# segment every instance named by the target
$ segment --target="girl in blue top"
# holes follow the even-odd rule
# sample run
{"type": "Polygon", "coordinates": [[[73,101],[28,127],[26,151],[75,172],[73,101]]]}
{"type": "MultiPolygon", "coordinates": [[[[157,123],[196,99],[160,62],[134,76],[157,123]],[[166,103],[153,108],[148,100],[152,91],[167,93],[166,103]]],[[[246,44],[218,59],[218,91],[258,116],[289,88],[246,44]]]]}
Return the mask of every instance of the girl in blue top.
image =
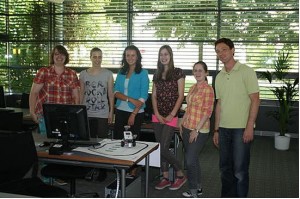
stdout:
{"type": "Polygon", "coordinates": [[[142,68],[141,62],[142,58],[141,54],[139,50],[136,46],[132,45],[125,48],[122,61],[122,67],[117,75],[114,89],[116,101],[115,123],[114,130],[114,139],[123,139],[124,126],[129,125],[132,133],[137,135],[137,139],[139,138],[139,134],[144,117],[144,113],[145,103],[148,97],[149,81],[148,75],[148,71],[142,68]]]}

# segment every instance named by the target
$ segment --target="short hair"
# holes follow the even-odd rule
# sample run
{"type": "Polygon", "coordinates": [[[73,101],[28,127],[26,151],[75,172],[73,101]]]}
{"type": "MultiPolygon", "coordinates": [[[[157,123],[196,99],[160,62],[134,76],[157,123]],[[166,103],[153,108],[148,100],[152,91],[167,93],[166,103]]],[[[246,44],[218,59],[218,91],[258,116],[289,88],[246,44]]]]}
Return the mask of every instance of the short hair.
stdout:
{"type": "Polygon", "coordinates": [[[66,57],[65,60],[64,64],[67,65],[65,64],[69,63],[69,54],[64,46],[60,45],[56,45],[58,46],[55,46],[52,50],[50,57],[50,64],[54,64],[54,54],[56,49],[58,52],[66,57]]]}
{"type": "Polygon", "coordinates": [[[95,47],[91,49],[90,53],[90,57],[91,57],[93,52],[97,52],[98,51],[102,53],[102,50],[100,48],[96,47],[95,47]]]}
{"type": "Polygon", "coordinates": [[[230,39],[226,38],[221,38],[216,41],[215,42],[215,49],[217,45],[221,43],[225,43],[228,47],[229,46],[230,49],[234,48],[234,44],[230,39]]]}

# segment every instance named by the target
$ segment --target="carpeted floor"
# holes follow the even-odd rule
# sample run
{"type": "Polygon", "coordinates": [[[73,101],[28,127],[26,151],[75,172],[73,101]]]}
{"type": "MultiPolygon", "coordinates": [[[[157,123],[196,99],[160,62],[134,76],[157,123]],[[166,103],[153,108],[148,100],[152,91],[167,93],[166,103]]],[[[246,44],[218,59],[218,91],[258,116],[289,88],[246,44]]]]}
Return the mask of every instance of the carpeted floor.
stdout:
{"type": "MultiPolygon", "coordinates": [[[[286,151],[281,151],[274,149],[274,137],[268,137],[256,136],[251,149],[250,178],[250,184],[248,197],[253,198],[299,198],[299,139],[295,138],[291,139],[290,149],[286,151]]],[[[215,198],[220,197],[220,188],[221,190],[220,175],[218,165],[218,150],[213,145],[211,136],[200,155],[200,162],[202,167],[203,183],[203,198],[215,198]]],[[[159,181],[159,176],[160,172],[158,168],[150,168],[149,196],[151,198],[178,198],[182,197],[182,192],[187,190],[187,183],[179,190],[175,191],[171,191],[167,188],[159,191],[154,189],[155,184],[159,181]]],[[[92,182],[84,180],[77,180],[77,193],[97,192],[101,197],[105,197],[105,186],[106,186],[115,179],[116,175],[115,171],[109,171],[107,179],[102,182],[92,182]]],[[[144,180],[144,172],[143,169],[140,173],[142,180],[142,192],[143,194],[144,180]]],[[[178,152],[178,157],[182,159],[182,150],[179,145],[178,152]]],[[[59,186],[69,190],[69,185],[59,186]]],[[[132,190],[140,189],[137,187],[132,190]]],[[[139,198],[143,196],[135,196],[139,198]]]]}

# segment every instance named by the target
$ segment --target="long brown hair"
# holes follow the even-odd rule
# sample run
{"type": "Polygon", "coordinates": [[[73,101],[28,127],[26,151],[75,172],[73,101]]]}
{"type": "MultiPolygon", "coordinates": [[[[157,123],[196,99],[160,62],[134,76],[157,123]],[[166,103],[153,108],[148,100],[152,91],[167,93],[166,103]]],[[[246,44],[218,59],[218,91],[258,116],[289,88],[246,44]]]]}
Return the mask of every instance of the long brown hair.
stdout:
{"type": "Polygon", "coordinates": [[[135,73],[139,74],[142,70],[142,58],[140,50],[134,45],[131,45],[126,47],[123,53],[121,64],[122,66],[120,70],[121,74],[126,75],[129,70],[129,65],[126,60],[126,51],[129,50],[135,50],[137,55],[138,60],[137,58],[135,69],[135,73]]]}
{"type": "Polygon", "coordinates": [[[164,66],[160,61],[160,54],[163,49],[166,49],[170,55],[170,61],[168,65],[168,70],[166,76],[166,80],[170,80],[172,76],[173,72],[175,68],[174,64],[173,53],[172,48],[168,45],[164,45],[160,47],[158,55],[157,68],[156,72],[155,73],[155,79],[152,81],[156,82],[160,80],[162,80],[162,74],[164,71],[164,66]]]}

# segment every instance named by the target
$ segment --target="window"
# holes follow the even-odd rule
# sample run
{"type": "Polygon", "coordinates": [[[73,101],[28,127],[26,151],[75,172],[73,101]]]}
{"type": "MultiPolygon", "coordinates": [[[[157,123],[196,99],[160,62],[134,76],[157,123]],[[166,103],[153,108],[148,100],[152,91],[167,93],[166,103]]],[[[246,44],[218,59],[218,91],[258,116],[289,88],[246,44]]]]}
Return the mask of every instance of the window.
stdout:
{"type": "MultiPolygon", "coordinates": [[[[198,0],[122,0],[66,0],[62,3],[52,3],[41,0],[7,0],[8,3],[0,2],[0,32],[9,35],[8,41],[0,41],[0,78],[5,79],[8,88],[14,92],[23,92],[19,88],[27,90],[30,86],[33,76],[38,68],[48,64],[50,51],[56,43],[65,45],[69,51],[71,60],[68,66],[79,71],[90,65],[89,54],[90,49],[96,46],[103,50],[103,66],[111,69],[116,73],[119,67],[124,48],[129,44],[133,44],[140,48],[143,58],[143,66],[153,73],[156,67],[159,47],[168,43],[174,51],[175,65],[185,70],[187,74],[191,74],[192,64],[200,60],[205,61],[209,67],[210,74],[214,77],[223,66],[216,58],[214,50],[214,42],[217,38],[226,37],[230,38],[234,41],[236,50],[235,58],[255,69],[258,73],[270,69],[279,51],[289,51],[292,57],[291,61],[292,67],[290,78],[298,77],[299,49],[299,0],[246,1],[220,0],[216,1],[198,0]],[[24,73],[29,81],[20,83],[20,79],[24,80],[24,73]],[[8,70],[8,80],[5,74],[8,70]]],[[[266,99],[275,97],[268,90],[269,84],[264,80],[259,80],[262,96],[266,99]]],[[[193,81],[193,77],[187,76],[186,92],[193,81]]]]}

